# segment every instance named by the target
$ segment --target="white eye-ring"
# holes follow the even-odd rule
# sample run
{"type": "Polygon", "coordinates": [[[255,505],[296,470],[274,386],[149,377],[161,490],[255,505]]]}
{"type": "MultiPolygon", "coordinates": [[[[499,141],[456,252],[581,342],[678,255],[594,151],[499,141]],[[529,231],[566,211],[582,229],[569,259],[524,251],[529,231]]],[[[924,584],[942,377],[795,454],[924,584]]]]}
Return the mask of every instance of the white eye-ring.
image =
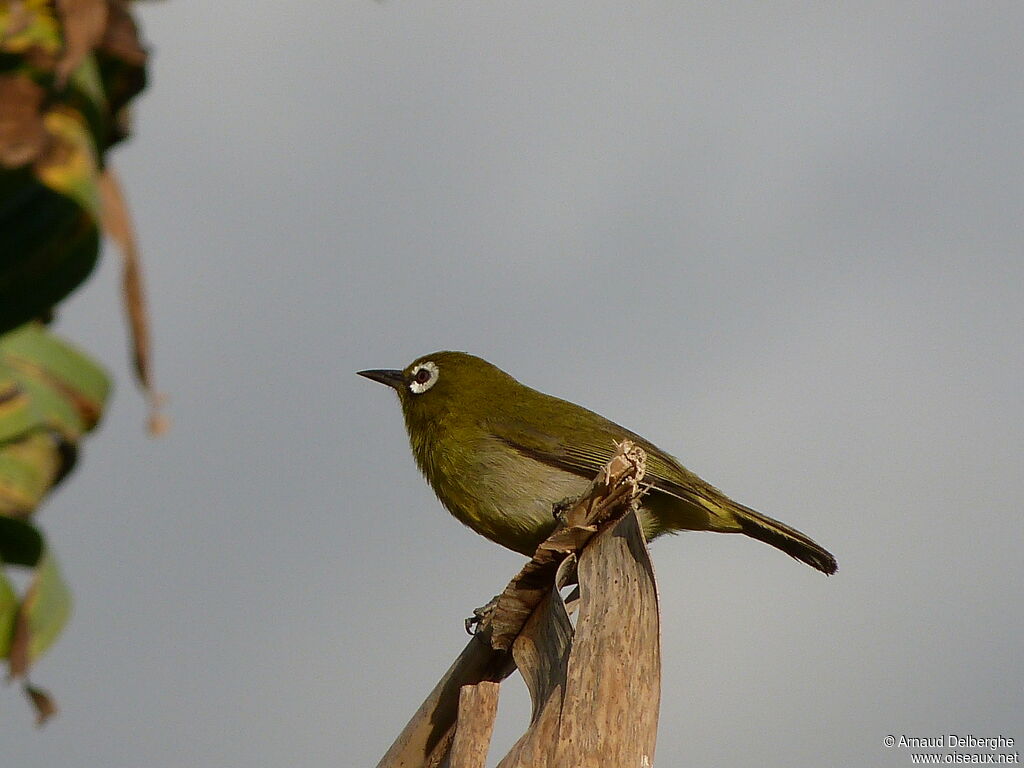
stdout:
{"type": "Polygon", "coordinates": [[[421,394],[429,389],[435,384],[439,377],[439,370],[437,365],[429,360],[416,365],[411,372],[411,379],[409,388],[413,394],[421,394]]]}

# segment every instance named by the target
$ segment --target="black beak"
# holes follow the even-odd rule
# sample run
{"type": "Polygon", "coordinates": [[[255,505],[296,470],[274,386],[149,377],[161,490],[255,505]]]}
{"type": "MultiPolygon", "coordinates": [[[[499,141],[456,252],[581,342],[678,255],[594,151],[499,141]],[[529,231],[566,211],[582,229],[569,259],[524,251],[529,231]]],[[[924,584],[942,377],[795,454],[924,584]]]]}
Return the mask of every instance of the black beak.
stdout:
{"type": "Polygon", "coordinates": [[[404,386],[404,376],[402,370],[379,369],[377,370],[366,370],[357,372],[359,375],[388,386],[398,390],[404,386]]]}

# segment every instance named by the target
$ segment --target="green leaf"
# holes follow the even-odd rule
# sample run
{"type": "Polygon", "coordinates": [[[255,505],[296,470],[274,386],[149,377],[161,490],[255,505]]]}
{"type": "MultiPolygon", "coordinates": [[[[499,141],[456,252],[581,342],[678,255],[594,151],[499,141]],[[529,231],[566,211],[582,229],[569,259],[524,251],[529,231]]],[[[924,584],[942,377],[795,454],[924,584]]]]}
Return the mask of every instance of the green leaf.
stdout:
{"type": "Polygon", "coordinates": [[[29,323],[0,336],[0,515],[25,517],[35,509],[45,495],[70,469],[75,458],[77,442],[85,431],[92,428],[100,418],[110,389],[109,379],[103,369],[74,347],[53,334],[41,323],[29,323]]]}
{"type": "Polygon", "coordinates": [[[0,353],[0,443],[16,438],[41,425],[38,415],[31,407],[31,400],[12,370],[5,363],[0,353]]]}
{"type": "Polygon", "coordinates": [[[88,3],[54,3],[37,0],[26,3],[0,2],[0,102],[3,106],[3,129],[0,133],[0,286],[0,333],[46,314],[90,275],[98,258],[101,211],[99,176],[108,148],[127,134],[127,104],[145,85],[146,53],[129,10],[121,4],[92,0],[88,3]],[[104,6],[101,17],[93,12],[104,6]]]}
{"type": "Polygon", "coordinates": [[[42,375],[38,373],[24,373],[19,376],[20,384],[31,400],[31,407],[44,428],[55,431],[69,442],[76,442],[85,430],[85,425],[82,418],[71,399],[59,390],[42,375]]]}
{"type": "Polygon", "coordinates": [[[72,601],[70,591],[65,582],[52,552],[47,550],[37,566],[35,576],[22,603],[20,621],[24,621],[27,628],[27,650],[26,660],[29,665],[43,655],[56,640],[70,617],[72,601]]]}
{"type": "Polygon", "coordinates": [[[26,522],[13,518],[0,515],[0,561],[11,564],[34,566],[39,562],[43,548],[43,537],[34,526],[26,522]]]}
{"type": "Polygon", "coordinates": [[[0,97],[5,103],[5,131],[0,140],[0,200],[0,286],[0,332],[44,314],[88,277],[98,259],[100,208],[98,181],[100,156],[95,130],[107,131],[101,89],[94,86],[99,76],[93,57],[80,67],[71,87],[48,93],[28,70],[0,75],[0,97]]]}
{"type": "Polygon", "coordinates": [[[42,316],[86,279],[92,271],[98,258],[99,236],[96,220],[70,197],[45,185],[26,168],[16,171],[0,171],[0,250],[0,333],[34,318],[42,316]]]}
{"type": "Polygon", "coordinates": [[[12,643],[14,627],[19,605],[17,596],[4,572],[0,567],[0,658],[7,658],[12,643]]]}
{"type": "MultiPolygon", "coordinates": [[[[57,389],[64,399],[72,403],[87,428],[91,428],[98,420],[111,389],[110,381],[104,369],[75,347],[51,332],[42,323],[28,323],[0,337],[0,361],[6,361],[8,366],[28,376],[31,380],[57,389]]],[[[21,378],[22,384],[30,383],[21,378]]]]}

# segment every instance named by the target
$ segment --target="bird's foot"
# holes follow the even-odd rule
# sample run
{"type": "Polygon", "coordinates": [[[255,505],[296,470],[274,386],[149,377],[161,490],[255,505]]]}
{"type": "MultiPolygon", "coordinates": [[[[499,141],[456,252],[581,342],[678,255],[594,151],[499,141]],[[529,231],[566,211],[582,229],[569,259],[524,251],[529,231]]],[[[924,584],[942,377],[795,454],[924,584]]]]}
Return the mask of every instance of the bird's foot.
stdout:
{"type": "Polygon", "coordinates": [[[480,629],[483,623],[493,612],[501,595],[496,595],[486,604],[473,610],[472,616],[465,618],[465,629],[470,636],[475,635],[480,629]]]}

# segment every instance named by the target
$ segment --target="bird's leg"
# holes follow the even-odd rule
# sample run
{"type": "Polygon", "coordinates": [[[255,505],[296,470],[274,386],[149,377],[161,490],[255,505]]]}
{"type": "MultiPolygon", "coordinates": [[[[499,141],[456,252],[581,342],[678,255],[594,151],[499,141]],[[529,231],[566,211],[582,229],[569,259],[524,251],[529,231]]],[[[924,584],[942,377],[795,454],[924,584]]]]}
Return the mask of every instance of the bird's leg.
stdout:
{"type": "Polygon", "coordinates": [[[565,527],[567,524],[567,517],[568,513],[580,500],[583,496],[577,495],[564,498],[552,505],[552,516],[557,522],[559,527],[565,527]]]}
{"type": "Polygon", "coordinates": [[[479,630],[483,623],[493,612],[501,595],[496,595],[486,604],[473,610],[472,616],[465,618],[465,629],[469,635],[475,635],[479,630]]]}

